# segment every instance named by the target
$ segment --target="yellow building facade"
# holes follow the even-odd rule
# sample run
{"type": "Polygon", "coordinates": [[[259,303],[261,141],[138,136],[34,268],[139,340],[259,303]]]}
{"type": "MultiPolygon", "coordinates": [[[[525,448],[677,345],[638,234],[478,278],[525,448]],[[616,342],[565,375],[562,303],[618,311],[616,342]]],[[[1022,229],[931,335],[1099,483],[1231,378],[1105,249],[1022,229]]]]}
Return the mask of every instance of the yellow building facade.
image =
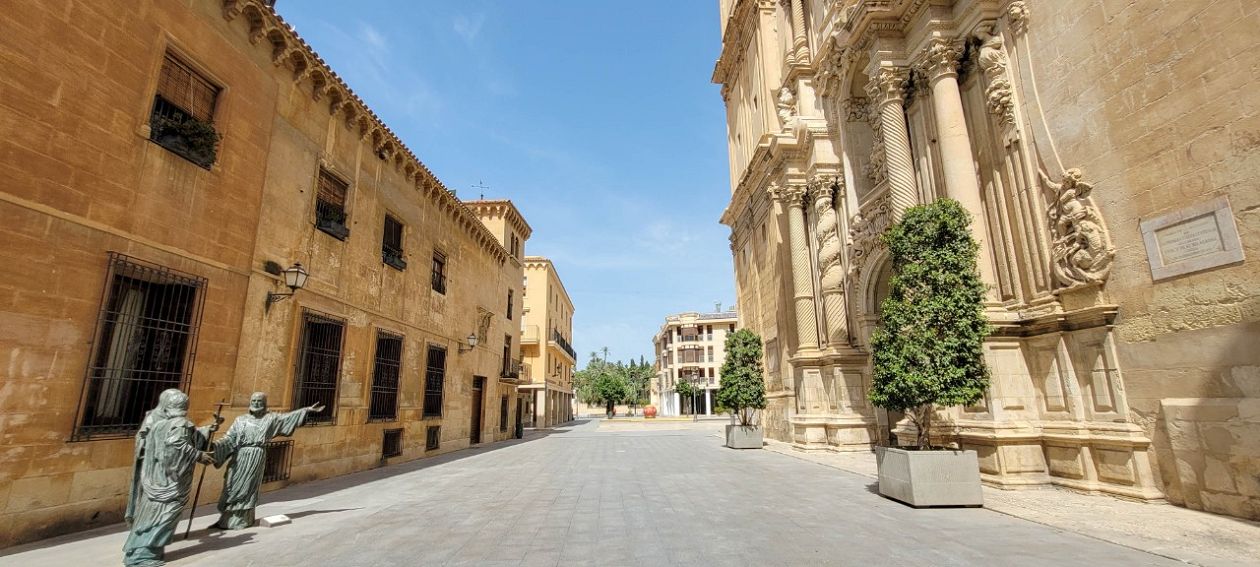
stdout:
{"type": "MultiPolygon", "coordinates": [[[[246,411],[251,392],[264,391],[276,411],[322,403],[328,406],[290,439],[270,444],[264,490],[442,453],[513,437],[519,414],[513,361],[519,360],[519,316],[510,303],[523,295],[523,263],[495,232],[495,212],[459,201],[263,1],[209,0],[187,3],[109,1],[13,4],[0,17],[0,58],[8,71],[0,77],[0,165],[7,181],[0,189],[0,256],[17,268],[0,272],[0,342],[8,356],[0,392],[0,518],[0,546],[121,520],[132,472],[135,429],[162,389],[176,387],[190,393],[190,419],[206,424],[220,401],[228,421],[246,411]],[[285,285],[300,264],[306,276],[298,290],[285,285]],[[207,127],[221,139],[206,146],[207,127]]],[[[202,502],[218,495],[222,471],[207,474],[202,502]]],[[[529,238],[528,227],[508,204],[518,222],[517,239],[529,238]]]]}
{"type": "Polygon", "coordinates": [[[735,331],[738,318],[734,311],[724,311],[719,308],[712,312],[686,312],[667,316],[664,323],[653,337],[656,377],[650,388],[651,401],[661,416],[696,415],[713,415],[717,413],[716,396],[721,383],[720,370],[725,358],[725,338],[735,331]],[[680,396],[678,389],[679,382],[686,382],[698,391],[692,396],[680,396]]]}
{"type": "Polygon", "coordinates": [[[540,256],[526,256],[524,265],[525,283],[524,312],[521,329],[522,353],[522,399],[529,399],[523,412],[526,425],[533,427],[549,427],[571,421],[575,416],[573,381],[577,355],[572,346],[572,321],[574,306],[551,260],[540,256]]]}
{"type": "Polygon", "coordinates": [[[1260,6],[1249,2],[1046,0],[721,0],[722,52],[714,71],[727,111],[732,197],[720,220],[730,228],[741,324],[764,338],[770,406],[764,414],[768,434],[806,450],[867,450],[875,442],[913,433],[905,421],[869,405],[870,340],[891,273],[880,237],[907,207],[945,197],[957,199],[973,215],[973,231],[981,246],[980,274],[991,290],[986,311],[995,329],[985,352],[993,380],[986,399],[972,407],[943,410],[943,436],[978,452],[983,479],[1006,489],[1048,484],[1253,518],[1260,517],[1260,377],[1260,274],[1254,261],[1260,245],[1258,129],[1260,94],[1248,55],[1257,49],[1260,6]]]}

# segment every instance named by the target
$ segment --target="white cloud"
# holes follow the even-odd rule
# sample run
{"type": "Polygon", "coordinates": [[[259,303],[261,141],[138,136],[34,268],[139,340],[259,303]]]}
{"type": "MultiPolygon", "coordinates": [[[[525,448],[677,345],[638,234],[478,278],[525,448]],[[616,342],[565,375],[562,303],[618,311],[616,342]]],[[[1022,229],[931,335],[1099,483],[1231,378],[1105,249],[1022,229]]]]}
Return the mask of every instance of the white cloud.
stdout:
{"type": "Polygon", "coordinates": [[[486,19],[485,13],[480,13],[471,18],[463,14],[456,15],[453,21],[453,31],[465,41],[470,44],[474,42],[480,34],[481,30],[486,19]]]}

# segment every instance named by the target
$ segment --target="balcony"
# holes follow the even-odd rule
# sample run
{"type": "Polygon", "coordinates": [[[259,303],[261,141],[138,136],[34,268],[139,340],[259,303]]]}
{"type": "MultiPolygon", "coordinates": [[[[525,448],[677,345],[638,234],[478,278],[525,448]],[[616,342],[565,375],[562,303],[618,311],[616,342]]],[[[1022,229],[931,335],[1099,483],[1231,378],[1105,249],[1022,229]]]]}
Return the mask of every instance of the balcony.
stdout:
{"type": "Polygon", "coordinates": [[[539,327],[536,325],[528,325],[523,327],[522,331],[521,344],[524,345],[534,345],[538,344],[540,337],[539,327]]]}
{"type": "Polygon", "coordinates": [[[569,355],[572,360],[576,361],[576,352],[566,339],[557,331],[553,331],[551,342],[555,343],[560,348],[569,355]]]}
{"type": "Polygon", "coordinates": [[[523,365],[521,359],[505,359],[501,369],[500,378],[505,381],[521,381],[523,365]]]}

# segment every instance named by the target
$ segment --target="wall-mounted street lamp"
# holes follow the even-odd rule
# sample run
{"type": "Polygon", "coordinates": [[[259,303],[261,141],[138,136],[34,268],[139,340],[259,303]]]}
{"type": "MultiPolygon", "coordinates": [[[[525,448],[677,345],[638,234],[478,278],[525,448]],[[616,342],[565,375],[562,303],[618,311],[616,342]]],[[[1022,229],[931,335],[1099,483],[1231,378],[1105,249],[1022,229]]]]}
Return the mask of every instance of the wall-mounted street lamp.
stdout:
{"type": "Polygon", "coordinates": [[[478,342],[478,338],[476,333],[471,333],[466,339],[466,343],[462,342],[459,343],[459,352],[461,353],[473,350],[477,346],[478,342]]]}
{"type": "Polygon", "coordinates": [[[266,297],[265,312],[269,312],[271,305],[292,296],[296,291],[304,286],[309,275],[300,263],[294,263],[291,267],[282,271],[280,275],[284,278],[285,284],[291,291],[288,293],[282,293],[268,292],[266,297]]]}

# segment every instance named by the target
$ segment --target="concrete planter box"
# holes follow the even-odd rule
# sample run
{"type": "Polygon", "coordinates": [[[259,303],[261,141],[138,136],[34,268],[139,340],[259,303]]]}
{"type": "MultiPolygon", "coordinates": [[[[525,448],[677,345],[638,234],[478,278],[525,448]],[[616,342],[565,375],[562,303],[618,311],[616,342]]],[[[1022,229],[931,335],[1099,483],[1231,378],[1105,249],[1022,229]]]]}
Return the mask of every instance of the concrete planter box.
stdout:
{"type": "Polygon", "coordinates": [[[917,507],[950,506],[983,506],[983,500],[976,452],[971,450],[941,450],[921,451],[882,447],[876,449],[878,467],[879,493],[883,496],[917,507]]]}
{"type": "Polygon", "coordinates": [[[763,429],[759,426],[726,425],[726,446],[735,449],[761,449],[763,445],[763,429]]]}

